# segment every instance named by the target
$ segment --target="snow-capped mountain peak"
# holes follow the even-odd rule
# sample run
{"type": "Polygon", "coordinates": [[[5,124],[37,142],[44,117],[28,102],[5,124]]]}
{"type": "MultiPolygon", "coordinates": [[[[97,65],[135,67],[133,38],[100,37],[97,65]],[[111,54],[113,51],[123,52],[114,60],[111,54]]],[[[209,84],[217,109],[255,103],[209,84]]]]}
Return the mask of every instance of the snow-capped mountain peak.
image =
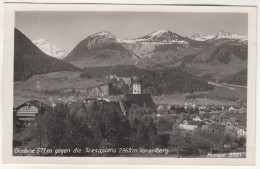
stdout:
{"type": "Polygon", "coordinates": [[[52,44],[47,40],[43,38],[33,41],[32,42],[42,51],[46,54],[53,57],[60,59],[62,59],[68,55],[68,53],[72,50],[65,51],[67,50],[63,50],[56,46],[52,44]]]}
{"type": "Polygon", "coordinates": [[[136,42],[149,43],[166,43],[170,44],[175,43],[184,44],[188,44],[188,43],[185,38],[184,38],[179,35],[168,30],[159,30],[147,35],[140,38],[135,39],[136,42]]]}
{"type": "Polygon", "coordinates": [[[230,32],[222,31],[221,31],[219,32],[215,35],[216,40],[217,39],[230,38],[236,37],[237,35],[230,32]]]}
{"type": "Polygon", "coordinates": [[[152,37],[159,36],[161,36],[162,34],[173,33],[171,31],[167,30],[160,30],[156,31],[149,35],[152,37]]]}
{"type": "Polygon", "coordinates": [[[137,38],[140,39],[147,39],[154,40],[158,40],[158,38],[164,39],[176,37],[174,36],[178,34],[175,34],[172,32],[168,30],[159,30],[157,31],[156,31],[148,35],[141,38],[137,38]]]}
{"type": "Polygon", "coordinates": [[[88,49],[92,49],[93,48],[102,46],[113,43],[120,41],[120,39],[116,37],[116,36],[111,33],[107,31],[103,31],[99,32],[95,34],[88,36],[89,37],[85,40],[86,44],[86,47],[87,45],[88,49]]]}
{"type": "Polygon", "coordinates": [[[206,35],[197,33],[193,34],[190,38],[194,40],[201,41],[213,40],[216,39],[214,40],[223,39],[234,39],[247,40],[247,36],[240,36],[236,34],[224,31],[221,31],[219,32],[214,35],[206,35]]]}
{"type": "Polygon", "coordinates": [[[96,39],[101,38],[106,39],[110,39],[115,41],[120,40],[122,40],[111,33],[107,31],[102,31],[100,32],[99,32],[95,34],[88,36],[93,39],[93,38],[96,39]]]}
{"type": "Polygon", "coordinates": [[[111,33],[107,31],[102,31],[96,34],[97,35],[111,35],[111,33]]]}
{"type": "Polygon", "coordinates": [[[216,36],[212,35],[207,35],[196,33],[194,34],[190,37],[190,38],[197,41],[204,41],[212,39],[216,36]]]}

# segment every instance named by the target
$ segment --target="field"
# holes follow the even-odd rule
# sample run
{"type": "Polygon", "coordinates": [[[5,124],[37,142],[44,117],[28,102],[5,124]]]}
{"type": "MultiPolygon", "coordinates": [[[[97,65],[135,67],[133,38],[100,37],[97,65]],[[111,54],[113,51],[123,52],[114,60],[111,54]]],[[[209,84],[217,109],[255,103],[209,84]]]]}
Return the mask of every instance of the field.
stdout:
{"type": "Polygon", "coordinates": [[[242,102],[242,103],[246,103],[247,97],[247,87],[227,84],[224,84],[210,83],[214,85],[214,89],[211,91],[200,92],[196,92],[188,94],[165,95],[163,95],[158,97],[154,97],[156,103],[161,104],[167,104],[174,105],[174,104],[178,105],[182,105],[186,102],[190,102],[195,103],[201,105],[213,105],[211,104],[218,105],[235,105],[242,102]]]}
{"type": "Polygon", "coordinates": [[[22,81],[14,82],[14,106],[21,104],[27,100],[31,100],[36,99],[42,100],[45,103],[49,103],[49,98],[54,97],[49,94],[44,93],[44,91],[61,91],[67,89],[84,89],[92,87],[100,84],[103,82],[93,79],[89,79],[81,78],[80,76],[80,72],[70,72],[64,71],[66,72],[58,72],[50,73],[42,75],[36,75],[29,79],[25,81],[22,81]]]}

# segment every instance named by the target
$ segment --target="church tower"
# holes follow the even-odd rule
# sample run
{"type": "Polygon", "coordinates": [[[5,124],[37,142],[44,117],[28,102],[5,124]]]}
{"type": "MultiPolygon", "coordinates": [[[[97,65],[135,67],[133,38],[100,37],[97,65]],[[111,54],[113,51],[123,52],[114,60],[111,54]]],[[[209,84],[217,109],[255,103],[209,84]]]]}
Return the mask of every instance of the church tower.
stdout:
{"type": "Polygon", "coordinates": [[[142,93],[142,89],[141,84],[142,83],[141,80],[137,79],[139,78],[134,78],[133,81],[132,85],[133,87],[133,94],[141,94],[142,93]]]}

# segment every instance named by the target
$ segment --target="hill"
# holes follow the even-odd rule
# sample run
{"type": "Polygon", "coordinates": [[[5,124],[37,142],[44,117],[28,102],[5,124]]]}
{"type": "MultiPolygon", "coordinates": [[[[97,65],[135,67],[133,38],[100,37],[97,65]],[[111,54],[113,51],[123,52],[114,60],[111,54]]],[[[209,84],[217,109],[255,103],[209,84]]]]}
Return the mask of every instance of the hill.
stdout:
{"type": "Polygon", "coordinates": [[[15,29],[14,52],[14,81],[21,81],[26,80],[34,75],[36,75],[45,74],[50,72],[67,71],[76,71],[80,70],[80,69],[70,64],[58,59],[51,57],[44,53],[34,44],[22,33],[17,29],[15,29]]]}
{"type": "Polygon", "coordinates": [[[56,101],[62,100],[75,101],[78,99],[84,99],[87,95],[87,89],[98,85],[103,83],[95,79],[87,78],[83,78],[79,76],[81,72],[71,71],[64,71],[60,72],[53,72],[45,74],[39,75],[34,75],[30,78],[25,81],[18,81],[14,82],[14,106],[18,106],[20,104],[24,103],[25,101],[35,99],[40,100],[47,104],[52,103],[53,99],[56,101]]]}
{"type": "Polygon", "coordinates": [[[222,43],[218,43],[202,49],[196,52],[188,54],[177,61],[181,62],[180,66],[187,71],[194,74],[202,76],[210,76],[213,80],[218,81],[228,75],[236,74],[242,70],[247,69],[247,63],[248,53],[247,44],[240,43],[239,41],[234,41],[226,40],[222,40],[222,43]]]}
{"type": "Polygon", "coordinates": [[[222,82],[230,84],[240,85],[247,86],[247,69],[244,69],[234,74],[224,76],[221,80],[220,78],[220,82],[222,82]]]}
{"type": "MultiPolygon", "coordinates": [[[[135,66],[110,66],[106,67],[91,67],[85,68],[82,74],[85,73],[89,74],[92,78],[105,78],[111,75],[114,75],[118,77],[139,77],[142,81],[142,89],[144,93],[148,93],[154,95],[168,94],[185,93],[192,93],[196,91],[205,91],[212,90],[214,87],[208,83],[205,79],[197,77],[182,70],[178,68],[165,68],[165,67],[153,69],[154,68],[148,69],[139,68],[135,66]]],[[[126,85],[121,84],[119,85],[123,88],[126,85]]],[[[121,90],[121,88],[118,89],[121,90]]]]}
{"type": "Polygon", "coordinates": [[[119,43],[118,42],[118,38],[108,32],[100,32],[98,33],[90,36],[85,39],[78,44],[64,60],[82,68],[92,66],[94,65],[99,66],[104,66],[125,65],[134,65],[139,58],[140,57],[135,54],[127,49],[119,43]]]}

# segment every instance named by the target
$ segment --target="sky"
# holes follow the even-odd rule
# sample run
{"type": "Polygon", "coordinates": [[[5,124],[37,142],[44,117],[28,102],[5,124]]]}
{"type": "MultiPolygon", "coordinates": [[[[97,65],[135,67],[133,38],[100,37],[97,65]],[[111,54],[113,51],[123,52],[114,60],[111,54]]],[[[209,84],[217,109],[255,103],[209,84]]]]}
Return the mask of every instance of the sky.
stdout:
{"type": "Polygon", "coordinates": [[[107,31],[122,39],[131,39],[141,37],[151,33],[157,30],[169,30],[182,36],[190,36],[195,33],[208,34],[215,34],[222,30],[240,35],[248,35],[248,19],[247,14],[239,13],[195,13],[165,12],[161,13],[155,12],[81,12],[37,12],[32,11],[28,12],[16,12],[15,19],[15,27],[18,29],[31,40],[46,39],[51,43],[62,49],[68,50],[73,48],[81,41],[90,35],[103,31],[107,31]]]}

